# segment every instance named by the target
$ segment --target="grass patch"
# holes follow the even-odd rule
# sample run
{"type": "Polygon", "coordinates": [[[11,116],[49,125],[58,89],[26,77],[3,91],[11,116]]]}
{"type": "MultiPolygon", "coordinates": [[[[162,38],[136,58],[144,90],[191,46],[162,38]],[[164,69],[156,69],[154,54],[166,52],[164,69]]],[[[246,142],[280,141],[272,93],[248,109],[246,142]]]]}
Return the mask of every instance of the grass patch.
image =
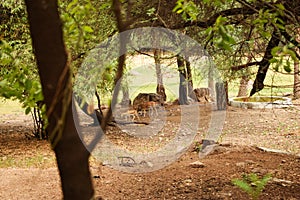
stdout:
{"type": "Polygon", "coordinates": [[[8,167],[15,168],[24,168],[33,167],[44,168],[49,167],[55,165],[55,157],[46,155],[38,154],[36,156],[32,157],[14,157],[10,155],[8,156],[4,156],[0,158],[0,168],[10,168],[8,167]]]}
{"type": "MultiPolygon", "coordinates": [[[[275,72],[271,66],[267,73],[264,83],[265,85],[264,89],[254,95],[255,96],[282,96],[288,94],[293,94],[293,88],[291,87],[287,88],[281,87],[271,87],[274,86],[285,86],[289,85],[292,86],[294,82],[293,73],[293,71],[288,74],[286,73],[275,72]]],[[[229,92],[229,97],[236,97],[238,93],[240,84],[239,83],[240,79],[236,79],[236,80],[230,82],[229,85],[229,89],[228,94],[229,92]]],[[[252,73],[256,74],[258,68],[253,68],[252,73]]],[[[253,86],[249,86],[247,93],[250,94],[252,87],[253,86]]],[[[251,81],[255,81],[255,76],[253,76],[252,78],[251,76],[251,81]]]]}
{"type": "Polygon", "coordinates": [[[18,101],[14,100],[9,100],[1,98],[0,99],[0,114],[10,114],[14,113],[18,114],[22,113],[23,115],[24,111],[24,107],[23,109],[22,106],[18,101]]]}

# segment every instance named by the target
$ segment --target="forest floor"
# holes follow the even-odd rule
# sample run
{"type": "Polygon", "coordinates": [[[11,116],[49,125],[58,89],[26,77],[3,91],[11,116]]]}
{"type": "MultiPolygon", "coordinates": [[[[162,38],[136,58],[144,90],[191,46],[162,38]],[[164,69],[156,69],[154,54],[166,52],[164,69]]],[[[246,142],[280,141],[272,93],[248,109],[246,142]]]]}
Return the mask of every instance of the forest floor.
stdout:
{"type": "MultiPolygon", "coordinates": [[[[260,178],[270,173],[271,178],[262,191],[259,199],[278,199],[295,200],[300,199],[300,101],[294,103],[294,107],[283,109],[245,109],[228,107],[222,134],[219,138],[218,143],[210,154],[200,159],[196,151],[207,130],[211,112],[204,111],[200,117],[201,122],[193,143],[181,157],[169,165],[161,169],[146,173],[128,173],[114,169],[92,157],[90,163],[96,196],[105,199],[190,199],[250,199],[249,195],[233,184],[232,179],[243,179],[246,175],[255,174],[260,178]],[[198,164],[192,164],[198,160],[198,164]]],[[[31,137],[32,126],[30,117],[16,113],[0,115],[0,199],[62,199],[58,172],[56,168],[54,155],[48,143],[31,137]]],[[[118,133],[117,127],[109,127],[108,136],[112,143],[124,145],[128,147],[132,146],[130,142],[135,141],[134,137],[118,133]]],[[[171,124],[180,122],[180,110],[175,105],[165,109],[169,112],[167,118],[171,124]]],[[[173,129],[167,127],[164,131],[153,138],[153,145],[159,142],[163,144],[171,138],[173,129]]],[[[256,188],[253,182],[252,189],[256,188]]]]}

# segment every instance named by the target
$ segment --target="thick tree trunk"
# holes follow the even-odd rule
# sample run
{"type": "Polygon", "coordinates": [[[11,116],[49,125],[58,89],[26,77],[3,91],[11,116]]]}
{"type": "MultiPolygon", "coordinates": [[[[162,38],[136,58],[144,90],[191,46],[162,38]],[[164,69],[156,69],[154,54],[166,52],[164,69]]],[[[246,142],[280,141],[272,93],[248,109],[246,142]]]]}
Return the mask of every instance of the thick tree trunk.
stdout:
{"type": "Polygon", "coordinates": [[[294,63],[294,97],[295,99],[299,99],[300,97],[300,87],[299,72],[299,61],[298,61],[294,63]]]}
{"type": "Polygon", "coordinates": [[[243,75],[240,80],[240,82],[238,94],[237,96],[240,97],[249,95],[248,94],[248,88],[249,76],[247,75],[243,75]]]}
{"type": "Polygon", "coordinates": [[[177,62],[179,74],[180,79],[179,88],[179,104],[182,105],[186,105],[188,104],[187,93],[187,89],[186,76],[185,63],[184,59],[180,56],[177,56],[177,62]]]}
{"type": "Polygon", "coordinates": [[[35,1],[29,0],[25,0],[27,8],[33,47],[36,58],[43,91],[44,99],[47,109],[47,115],[49,123],[47,128],[55,153],[60,174],[64,199],[91,199],[94,193],[88,163],[89,153],[82,143],[76,130],[74,120],[78,120],[76,115],[73,120],[71,101],[72,95],[71,79],[67,53],[64,45],[61,20],[60,22],[57,6],[57,1],[53,0],[35,1]]]}
{"type": "Polygon", "coordinates": [[[216,95],[217,109],[220,110],[226,110],[227,103],[227,99],[226,90],[224,83],[218,82],[215,87],[216,89],[216,95]]]}
{"type": "Polygon", "coordinates": [[[157,49],[155,49],[154,52],[154,57],[156,70],[157,82],[156,93],[160,95],[162,99],[160,100],[162,100],[161,102],[167,101],[166,100],[166,96],[167,98],[165,91],[165,89],[163,83],[163,78],[161,70],[161,64],[160,59],[161,55],[161,51],[157,49]]]}

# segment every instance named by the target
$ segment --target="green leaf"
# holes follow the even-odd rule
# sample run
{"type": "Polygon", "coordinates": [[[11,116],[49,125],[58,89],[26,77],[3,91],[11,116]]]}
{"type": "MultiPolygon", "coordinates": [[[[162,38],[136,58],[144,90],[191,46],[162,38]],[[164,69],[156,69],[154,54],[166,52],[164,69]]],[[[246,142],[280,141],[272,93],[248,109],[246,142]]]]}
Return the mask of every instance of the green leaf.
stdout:
{"type": "Polygon", "coordinates": [[[74,0],[72,1],[68,4],[67,9],[70,10],[72,6],[75,6],[78,2],[78,0],[74,0]]]}
{"type": "Polygon", "coordinates": [[[275,65],[274,70],[277,72],[279,72],[279,65],[275,65]]]}
{"type": "Polygon", "coordinates": [[[32,81],[28,79],[26,79],[25,82],[25,90],[30,90],[32,87],[32,81]]]}
{"type": "Polygon", "coordinates": [[[28,106],[25,110],[25,113],[26,115],[30,113],[31,112],[31,108],[29,107],[28,106]]]}
{"type": "Polygon", "coordinates": [[[0,87],[6,87],[8,83],[7,80],[4,80],[0,81],[0,87]]]}
{"type": "Polygon", "coordinates": [[[280,9],[281,10],[285,10],[285,9],[284,5],[280,3],[281,4],[276,4],[276,7],[280,9]]]}
{"type": "Polygon", "coordinates": [[[271,51],[271,53],[273,56],[277,56],[277,54],[281,49],[281,47],[277,46],[278,47],[274,47],[271,51]]]}
{"type": "Polygon", "coordinates": [[[154,14],[156,10],[153,6],[152,8],[148,9],[146,13],[149,17],[150,16],[154,15],[154,14]]]}
{"type": "Polygon", "coordinates": [[[232,182],[232,183],[240,188],[246,192],[249,193],[253,192],[253,190],[249,184],[243,181],[238,179],[234,179],[232,182]]]}
{"type": "Polygon", "coordinates": [[[284,70],[288,73],[290,73],[292,70],[290,64],[290,63],[287,59],[286,64],[285,66],[284,64],[284,70]]]}
{"type": "Polygon", "coordinates": [[[83,30],[86,32],[90,33],[94,31],[93,30],[90,26],[85,25],[84,27],[83,25],[83,30]]]}

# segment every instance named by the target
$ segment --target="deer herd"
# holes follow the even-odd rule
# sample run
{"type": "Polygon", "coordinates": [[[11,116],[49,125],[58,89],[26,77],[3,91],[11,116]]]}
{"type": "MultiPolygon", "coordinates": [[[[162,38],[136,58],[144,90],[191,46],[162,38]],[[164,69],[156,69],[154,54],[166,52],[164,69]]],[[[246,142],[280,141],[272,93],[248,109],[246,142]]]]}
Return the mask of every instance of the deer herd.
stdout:
{"type": "Polygon", "coordinates": [[[148,117],[152,118],[153,117],[157,117],[159,113],[158,112],[158,108],[160,105],[160,103],[159,102],[149,101],[147,102],[142,102],[137,105],[139,106],[132,106],[131,108],[127,109],[124,111],[123,112],[121,111],[120,115],[121,119],[125,119],[127,121],[131,121],[140,120],[140,117],[148,117]]]}

